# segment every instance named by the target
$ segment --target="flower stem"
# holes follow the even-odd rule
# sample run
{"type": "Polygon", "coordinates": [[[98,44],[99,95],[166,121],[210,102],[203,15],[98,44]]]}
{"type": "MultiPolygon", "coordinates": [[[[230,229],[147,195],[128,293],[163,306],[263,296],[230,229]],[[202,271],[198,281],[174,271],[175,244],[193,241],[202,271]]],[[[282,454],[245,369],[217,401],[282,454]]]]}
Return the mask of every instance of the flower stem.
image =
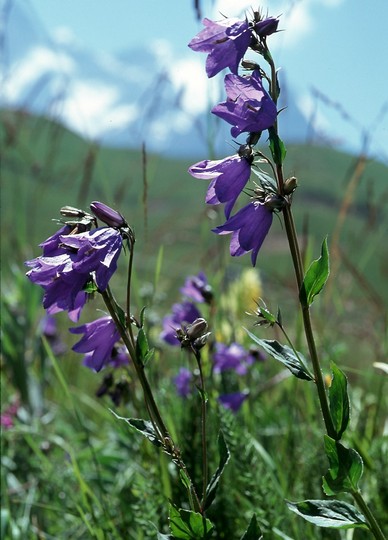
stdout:
{"type": "Polygon", "coordinates": [[[360,491],[353,491],[352,495],[357,504],[368,521],[369,527],[371,531],[377,540],[387,540],[383,532],[380,528],[373,514],[366,503],[360,491]]]}
{"type": "Polygon", "coordinates": [[[206,397],[204,380],[200,352],[192,347],[192,350],[196,358],[198,366],[200,377],[200,382],[201,386],[200,390],[201,398],[201,427],[202,449],[202,470],[203,472],[202,476],[203,488],[201,506],[204,507],[206,499],[206,492],[208,481],[207,447],[206,422],[207,410],[206,412],[207,399],[206,397]]]}

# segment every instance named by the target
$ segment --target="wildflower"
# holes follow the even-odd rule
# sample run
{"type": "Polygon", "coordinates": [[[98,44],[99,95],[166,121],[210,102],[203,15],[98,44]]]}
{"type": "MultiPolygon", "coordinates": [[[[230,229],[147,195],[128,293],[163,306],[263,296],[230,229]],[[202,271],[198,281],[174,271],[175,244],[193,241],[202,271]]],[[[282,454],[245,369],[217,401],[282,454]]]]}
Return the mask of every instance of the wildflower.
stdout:
{"type": "Polygon", "coordinates": [[[12,428],[14,425],[17,414],[20,407],[20,403],[18,399],[11,404],[2,412],[1,413],[0,418],[0,422],[1,428],[6,430],[12,428]]]}
{"type": "Polygon", "coordinates": [[[70,328],[69,331],[74,334],[84,334],[80,341],[71,348],[76,352],[85,353],[83,364],[88,367],[98,372],[109,363],[112,363],[112,352],[115,345],[120,340],[120,335],[113,320],[110,316],[106,316],[75,328],[70,328]]]}
{"type": "Polygon", "coordinates": [[[204,303],[202,302],[211,303],[213,296],[211,287],[208,283],[206,276],[203,272],[199,272],[198,276],[189,276],[186,280],[184,286],[179,290],[183,295],[197,302],[204,303]]]}
{"type": "Polygon", "coordinates": [[[218,116],[227,122],[233,125],[231,132],[232,136],[235,137],[244,132],[260,132],[273,126],[276,120],[277,114],[276,106],[263,86],[262,80],[258,70],[255,70],[250,77],[241,77],[237,75],[231,74],[226,75],[224,82],[227,95],[227,100],[217,105],[212,109],[212,113],[218,116]]]}
{"type": "Polygon", "coordinates": [[[237,412],[240,408],[242,404],[248,396],[248,392],[246,391],[244,392],[238,392],[220,395],[218,398],[218,400],[224,407],[233,411],[233,412],[237,412]]]}
{"type": "Polygon", "coordinates": [[[193,376],[190,370],[181,366],[178,375],[173,378],[173,381],[176,387],[177,392],[179,396],[183,398],[187,398],[191,393],[191,384],[193,376]]]}
{"type": "Polygon", "coordinates": [[[243,375],[247,374],[247,369],[254,361],[254,357],[239,344],[233,343],[228,346],[222,343],[216,343],[216,350],[213,357],[214,372],[219,373],[228,370],[235,370],[236,374],[243,375]]]}
{"type": "Polygon", "coordinates": [[[228,218],[237,199],[247,183],[250,177],[253,158],[253,150],[247,145],[241,145],[238,154],[216,161],[206,160],[196,163],[189,168],[189,172],[193,177],[201,179],[211,180],[206,197],[206,203],[214,205],[221,203],[226,203],[225,210],[225,216],[228,218]]]}
{"type": "Polygon", "coordinates": [[[51,314],[61,311],[68,311],[71,320],[78,320],[79,314],[86,301],[85,289],[88,283],[93,281],[101,292],[105,290],[111,277],[117,268],[117,260],[121,252],[122,242],[120,232],[111,228],[104,227],[89,231],[73,234],[57,234],[43,242],[44,255],[25,263],[31,269],[26,275],[32,282],[42,286],[45,292],[43,300],[43,307],[51,314]]]}
{"type": "Polygon", "coordinates": [[[201,317],[200,312],[193,303],[185,301],[185,302],[174,304],[172,310],[172,315],[166,316],[163,320],[163,330],[161,333],[160,337],[167,343],[175,346],[180,344],[180,343],[176,335],[178,329],[180,329],[184,323],[188,324],[201,317]]]}
{"type": "Polygon", "coordinates": [[[191,40],[188,47],[197,52],[203,52],[208,53],[206,64],[206,74],[210,78],[228,66],[232,73],[237,73],[239,64],[251,42],[252,30],[247,20],[242,20],[225,18],[224,20],[215,22],[205,18],[203,21],[205,28],[191,40]]]}
{"type": "Polygon", "coordinates": [[[263,203],[257,201],[253,201],[244,207],[222,225],[212,230],[217,234],[222,235],[232,233],[232,237],[230,245],[230,254],[233,256],[240,256],[251,251],[251,257],[252,265],[255,267],[258,253],[271,226],[273,218],[273,210],[268,207],[263,203]]]}
{"type": "Polygon", "coordinates": [[[90,207],[94,215],[109,226],[116,228],[124,227],[127,225],[125,219],[120,213],[101,202],[95,201],[90,204],[90,207]]]}

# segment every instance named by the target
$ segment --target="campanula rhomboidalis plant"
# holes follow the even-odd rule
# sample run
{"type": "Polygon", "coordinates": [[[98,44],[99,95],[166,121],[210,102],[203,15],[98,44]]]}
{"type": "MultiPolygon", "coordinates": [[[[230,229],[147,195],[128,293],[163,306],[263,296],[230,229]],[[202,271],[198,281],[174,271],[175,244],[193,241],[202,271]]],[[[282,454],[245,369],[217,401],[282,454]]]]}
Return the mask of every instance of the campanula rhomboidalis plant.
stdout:
{"type": "MultiPolygon", "coordinates": [[[[97,393],[98,397],[108,394],[117,406],[128,389],[114,383],[113,370],[126,369],[141,389],[147,418],[125,418],[115,413],[116,420],[131,427],[128,437],[140,432],[147,443],[168,457],[172,466],[169,473],[174,484],[164,512],[169,524],[161,532],[149,533],[149,538],[199,540],[213,538],[256,540],[279,532],[280,537],[291,538],[280,531],[269,503],[243,513],[245,531],[236,528],[233,508],[240,508],[242,498],[255,498],[261,487],[244,471],[240,472],[239,481],[247,480],[247,487],[232,500],[222,482],[234,482],[227,472],[235,450],[235,470],[239,470],[239,455],[248,457],[250,450],[241,438],[236,440],[230,427],[236,414],[243,412],[248,400],[260,400],[260,393],[248,385],[253,369],[271,357],[281,363],[295,383],[313,386],[316,414],[322,421],[322,455],[326,455],[329,467],[323,478],[323,497],[284,502],[292,512],[318,527],[332,529],[358,529],[380,540],[385,538],[373,510],[362,494],[363,460],[359,451],[349,445],[350,402],[346,375],[332,362],[329,386],[325,381],[312,321],[311,307],[317,295],[323,291],[329,275],[329,254],[327,238],[323,239],[320,256],[306,268],[299,243],[292,209],[298,184],[295,176],[285,177],[283,166],[286,158],[286,149],[280,134],[282,115],[278,102],[281,90],[277,67],[270,51],[270,41],[276,38],[280,20],[251,10],[243,20],[223,17],[220,21],[203,20],[204,29],[188,43],[192,51],[206,53],[206,72],[209,78],[224,74],[225,99],[212,108],[211,113],[230,125],[234,153],[221,159],[204,159],[188,168],[192,177],[209,181],[204,202],[213,206],[223,205],[223,221],[211,230],[219,236],[229,235],[231,257],[250,255],[251,265],[256,266],[263,243],[268,237],[275,217],[281,221],[288,244],[295,276],[294,294],[297,299],[306,343],[302,354],[290,338],[280,309],[273,313],[262,298],[256,298],[256,307],[250,310],[252,325],[246,331],[244,344],[237,339],[235,330],[226,338],[217,327],[217,298],[211,284],[212,279],[203,272],[182,279],[181,299],[161,321],[159,341],[167,347],[181,349],[187,362],[171,377],[176,393],[168,397],[197,412],[198,424],[188,427],[189,443],[181,442],[160,404],[158,381],[149,377],[148,366],[157,352],[147,329],[146,308],[133,309],[133,268],[136,250],[134,226],[118,211],[99,201],[92,202],[88,211],[68,206],[61,208],[61,228],[41,244],[42,255],[26,262],[28,280],[44,289],[43,306],[50,317],[64,311],[73,323],[78,323],[87,303],[100,296],[106,306],[98,318],[70,328],[78,339],[72,350],[83,355],[83,365],[95,372],[106,370],[107,374],[97,393]],[[123,300],[116,297],[112,286],[119,259],[125,257],[128,266],[126,292],[123,300]],[[260,339],[254,330],[266,327],[277,339],[260,339]],[[268,141],[268,151],[262,149],[268,141]]],[[[249,418],[257,427],[261,418],[249,418]]],[[[158,459],[149,452],[148,459],[158,459]]]]}

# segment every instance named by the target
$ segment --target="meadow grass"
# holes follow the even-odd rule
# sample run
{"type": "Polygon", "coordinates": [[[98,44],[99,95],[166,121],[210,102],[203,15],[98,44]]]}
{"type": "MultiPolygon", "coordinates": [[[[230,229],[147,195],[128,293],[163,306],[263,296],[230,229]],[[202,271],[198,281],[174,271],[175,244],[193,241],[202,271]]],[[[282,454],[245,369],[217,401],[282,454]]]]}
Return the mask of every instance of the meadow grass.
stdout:
{"type": "MultiPolygon", "coordinates": [[[[44,119],[2,111],[3,210],[2,217],[2,413],[15,401],[19,404],[11,427],[2,432],[2,505],[1,538],[8,539],[142,539],[161,538],[168,533],[167,499],[184,506],[186,493],[170,460],[111,413],[112,408],[119,416],[145,418],[147,413],[133,372],[122,374],[130,390],[126,400],[116,407],[108,397],[94,396],[106,373],[94,374],[82,366],[78,355],[69,349],[74,343],[65,313],[58,316],[60,334],[67,352],[57,355],[41,334],[41,291],[25,279],[23,261],[36,255],[38,244],[58,228],[50,221],[62,205],[85,206],[87,201],[101,199],[119,209],[134,227],[139,240],[135,264],[133,303],[136,315],[147,305],[147,331],[156,352],[147,369],[169,429],[178,442],[190,473],[200,490],[200,399],[195,392],[185,400],[177,396],[172,380],[181,365],[194,367],[185,352],[163,346],[159,338],[161,322],[172,302],[180,300],[179,290],[186,275],[205,270],[210,277],[218,307],[211,329],[219,341],[237,340],[248,348],[251,343],[242,326],[262,337],[280,339],[275,331],[253,328],[254,319],[244,312],[254,309],[253,298],[271,299],[271,309],[281,308],[287,329],[298,348],[304,349],[300,319],[289,293],[295,286],[280,223],[276,223],[257,261],[261,282],[244,273],[248,260],[230,261],[225,242],[208,232],[221,216],[203,209],[204,185],[187,177],[188,162],[147,156],[148,193],[145,200],[141,152],[93,147],[63,128],[44,119]]],[[[380,204],[387,167],[377,162],[367,162],[361,177],[353,181],[356,187],[341,223],[340,219],[344,190],[352,180],[356,158],[327,148],[289,146],[288,172],[297,173],[302,188],[296,218],[307,262],[316,257],[324,234],[338,235],[333,270],[325,295],[313,305],[314,325],[326,375],[333,360],[348,373],[352,406],[351,427],[345,440],[362,455],[366,472],[362,490],[380,523],[387,526],[388,491],[385,480],[387,462],[385,378],[374,363],[386,361],[386,292],[384,284],[388,251],[383,241],[386,217],[380,204]]],[[[323,450],[321,418],[310,384],[301,384],[273,360],[257,362],[246,377],[212,374],[209,354],[204,352],[204,368],[207,376],[210,471],[218,468],[217,432],[223,430],[231,455],[209,516],[216,528],[215,538],[239,539],[254,512],[266,539],[361,539],[370,537],[365,530],[341,531],[319,529],[291,514],[284,499],[322,498],[321,479],[328,467],[323,450]],[[218,405],[219,391],[249,389],[250,395],[236,415],[218,405]]],[[[118,295],[125,293],[125,267],[121,266],[116,277],[118,295]]],[[[95,319],[96,305],[88,305],[86,314],[95,319]]]]}

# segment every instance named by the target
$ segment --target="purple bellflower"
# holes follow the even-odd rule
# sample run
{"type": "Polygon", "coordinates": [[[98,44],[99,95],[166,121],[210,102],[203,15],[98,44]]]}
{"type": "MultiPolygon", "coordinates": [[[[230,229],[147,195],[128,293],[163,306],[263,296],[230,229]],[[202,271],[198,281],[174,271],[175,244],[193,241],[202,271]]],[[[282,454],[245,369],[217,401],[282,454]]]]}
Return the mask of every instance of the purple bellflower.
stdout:
{"type": "Polygon", "coordinates": [[[173,378],[173,381],[175,385],[178,395],[183,398],[187,398],[191,394],[192,390],[191,385],[193,376],[191,371],[189,369],[182,367],[179,371],[178,375],[173,378]]]}
{"type": "Polygon", "coordinates": [[[248,392],[234,392],[236,393],[223,394],[218,397],[218,401],[226,408],[231,410],[235,413],[238,411],[245,400],[248,396],[248,392]]]}
{"type": "Polygon", "coordinates": [[[186,280],[184,286],[180,290],[181,293],[188,298],[196,302],[203,303],[203,302],[210,303],[213,297],[213,295],[211,287],[208,283],[207,277],[203,272],[199,272],[198,276],[189,276],[186,280]]]}
{"type": "Polygon", "coordinates": [[[90,231],[74,234],[56,234],[42,244],[44,255],[25,263],[32,268],[26,275],[32,282],[42,286],[45,292],[43,300],[43,307],[51,314],[61,311],[68,311],[71,320],[78,320],[79,314],[86,301],[86,294],[83,290],[92,278],[101,292],[105,290],[111,277],[117,268],[117,260],[120,254],[122,246],[122,240],[120,232],[111,228],[104,227],[90,231]]]}
{"type": "Polygon", "coordinates": [[[110,316],[106,316],[75,328],[70,328],[69,331],[74,334],[84,334],[80,341],[71,348],[76,352],[81,353],[85,353],[83,364],[97,372],[113,361],[112,352],[116,343],[120,340],[120,335],[113,320],[110,316]]]}
{"type": "Polygon", "coordinates": [[[177,330],[181,328],[184,323],[188,324],[192,323],[197,319],[202,317],[199,311],[193,303],[185,301],[185,302],[174,304],[172,310],[172,315],[166,316],[163,320],[163,330],[159,336],[168,344],[176,346],[180,346],[180,342],[177,336],[177,330]]]}
{"type": "Polygon", "coordinates": [[[206,203],[214,205],[221,203],[226,203],[225,208],[225,215],[228,219],[238,197],[246,185],[250,177],[253,158],[253,153],[251,148],[247,145],[241,145],[238,154],[217,161],[205,160],[192,165],[189,169],[189,173],[195,178],[202,179],[211,180],[208,189],[206,197],[206,203]]]}
{"type": "Polygon", "coordinates": [[[189,44],[190,48],[195,51],[208,53],[206,64],[206,71],[208,78],[212,77],[228,66],[232,73],[237,73],[239,64],[251,42],[252,30],[247,20],[242,20],[225,18],[224,20],[215,22],[205,18],[203,21],[205,28],[194,37],[189,44]]]}
{"type": "Polygon", "coordinates": [[[233,256],[240,256],[251,251],[251,257],[252,265],[255,267],[258,253],[271,226],[273,218],[273,210],[268,207],[262,202],[253,201],[244,207],[222,225],[212,230],[217,234],[222,235],[232,233],[232,237],[230,245],[230,254],[233,256]]]}
{"type": "Polygon", "coordinates": [[[94,215],[102,221],[111,227],[118,228],[127,226],[126,222],[123,216],[118,212],[102,202],[95,201],[90,204],[90,208],[94,215]]]}
{"type": "Polygon", "coordinates": [[[249,366],[254,362],[254,357],[239,344],[233,342],[230,346],[220,343],[216,343],[216,350],[213,357],[214,372],[219,373],[228,370],[235,370],[236,373],[240,375],[245,375],[249,366]]]}
{"type": "Polygon", "coordinates": [[[227,122],[233,125],[231,132],[232,136],[235,137],[244,132],[249,132],[253,133],[260,132],[273,126],[276,120],[277,114],[277,110],[275,104],[263,86],[262,79],[257,69],[249,77],[241,77],[237,75],[231,74],[226,75],[224,81],[228,100],[217,105],[212,109],[212,113],[218,116],[227,122]]]}

